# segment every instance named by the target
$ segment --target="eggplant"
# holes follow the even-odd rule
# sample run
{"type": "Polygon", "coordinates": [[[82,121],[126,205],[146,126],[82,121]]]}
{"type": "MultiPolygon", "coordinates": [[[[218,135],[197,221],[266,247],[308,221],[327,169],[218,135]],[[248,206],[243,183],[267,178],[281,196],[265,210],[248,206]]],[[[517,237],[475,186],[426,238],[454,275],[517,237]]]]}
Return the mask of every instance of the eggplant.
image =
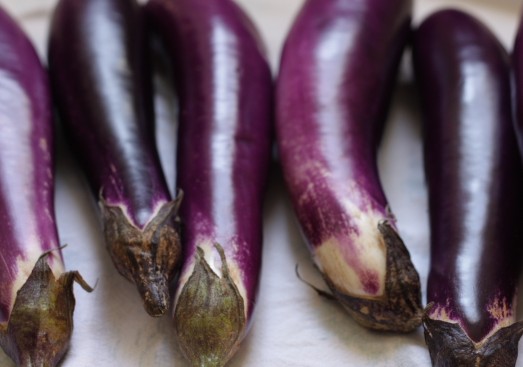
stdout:
{"type": "Polygon", "coordinates": [[[54,208],[54,150],[52,106],[48,77],[31,42],[18,25],[4,10],[0,8],[0,42],[2,49],[0,53],[0,161],[0,261],[0,345],[17,366],[27,367],[42,366],[56,366],[63,357],[69,347],[73,326],[73,314],[75,303],[72,285],[77,282],[88,291],[92,290],[77,271],[64,272],[64,263],[59,243],[54,208]]]}
{"type": "Polygon", "coordinates": [[[411,331],[420,325],[422,312],[420,282],[409,253],[400,237],[380,181],[376,160],[379,145],[402,54],[409,38],[412,4],[411,0],[375,0],[363,1],[327,0],[307,0],[299,13],[285,42],[277,81],[276,102],[276,134],[283,174],[293,206],[314,261],[334,296],[359,324],[372,329],[405,332],[411,331]]]}
{"type": "Polygon", "coordinates": [[[134,283],[143,299],[145,309],[152,316],[161,316],[167,309],[170,301],[169,288],[177,272],[182,257],[177,213],[182,194],[172,201],[156,149],[153,130],[154,117],[150,68],[147,59],[147,38],[143,16],[139,4],[133,0],[61,0],[57,5],[52,21],[48,53],[50,73],[58,110],[69,140],[83,167],[94,194],[99,202],[106,246],[117,269],[125,278],[134,283]]]}
{"type": "Polygon", "coordinates": [[[523,172],[513,125],[511,110],[510,66],[508,54],[492,32],[477,19],[459,10],[447,9],[433,14],[421,24],[415,33],[413,50],[415,73],[420,93],[423,113],[425,170],[429,199],[431,255],[427,291],[427,301],[429,305],[423,318],[425,336],[433,366],[514,366],[517,358],[518,341],[523,331],[523,323],[515,321],[516,294],[521,265],[523,229],[520,223],[520,211],[523,204],[523,172]]]}
{"type": "Polygon", "coordinates": [[[247,333],[255,306],[261,266],[262,236],[262,212],[271,152],[272,79],[261,40],[253,24],[236,4],[229,0],[150,0],[145,7],[151,29],[158,34],[171,58],[179,97],[180,115],[177,159],[178,185],[186,195],[179,211],[184,231],[183,238],[184,264],[182,268],[173,304],[175,328],[182,352],[195,366],[223,366],[232,356],[247,333]]]}

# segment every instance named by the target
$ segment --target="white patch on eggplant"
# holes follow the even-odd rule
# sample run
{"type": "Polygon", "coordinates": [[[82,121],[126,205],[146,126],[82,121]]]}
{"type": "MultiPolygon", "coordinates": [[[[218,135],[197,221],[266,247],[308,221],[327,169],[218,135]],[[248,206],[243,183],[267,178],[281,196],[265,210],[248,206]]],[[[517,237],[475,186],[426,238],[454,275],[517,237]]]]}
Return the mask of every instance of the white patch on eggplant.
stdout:
{"type": "Polygon", "coordinates": [[[387,254],[386,246],[377,225],[387,219],[386,209],[383,213],[375,209],[371,199],[353,182],[342,187],[339,181],[326,175],[324,179],[327,183],[327,188],[331,190],[343,207],[343,211],[340,215],[340,226],[335,233],[326,238],[317,246],[313,247],[314,260],[320,269],[334,284],[341,292],[358,297],[379,297],[384,294],[385,286],[387,254]],[[374,283],[371,287],[369,283],[374,283]]]}
{"type": "Polygon", "coordinates": [[[384,295],[386,271],[386,248],[378,228],[378,222],[385,220],[381,215],[360,212],[354,217],[359,233],[352,232],[345,235],[334,236],[326,240],[314,250],[314,260],[320,269],[334,284],[342,292],[353,296],[366,297],[379,297],[384,295]],[[371,281],[376,284],[371,290],[365,282],[366,273],[376,278],[371,281]]]}

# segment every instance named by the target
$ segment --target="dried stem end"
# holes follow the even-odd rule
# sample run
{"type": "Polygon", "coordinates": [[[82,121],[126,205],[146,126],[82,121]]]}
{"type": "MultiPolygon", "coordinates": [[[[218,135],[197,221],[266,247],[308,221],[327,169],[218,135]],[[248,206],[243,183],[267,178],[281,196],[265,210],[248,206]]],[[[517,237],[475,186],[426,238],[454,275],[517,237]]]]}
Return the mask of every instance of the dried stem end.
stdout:
{"type": "Polygon", "coordinates": [[[73,314],[75,306],[75,300],[73,292],[73,285],[75,281],[89,292],[93,290],[83,279],[79,273],[75,271],[63,273],[57,280],[47,262],[47,256],[43,255],[37,262],[26,282],[18,292],[9,320],[0,324],[0,345],[19,367],[50,367],[58,365],[69,347],[73,326],[73,314]]]}
{"type": "Polygon", "coordinates": [[[198,246],[196,256],[196,261],[194,269],[179,295],[174,314],[176,331],[180,345],[182,351],[194,367],[221,367],[230,359],[237,349],[245,332],[246,322],[244,301],[230,275],[224,251],[220,245],[216,243],[215,248],[219,252],[222,263],[222,277],[218,276],[211,268],[204,257],[204,251],[198,246]]]}
{"type": "Polygon", "coordinates": [[[423,310],[421,304],[421,289],[419,276],[411,261],[409,253],[403,242],[395,230],[388,222],[384,221],[378,224],[378,229],[386,246],[387,257],[386,261],[385,292],[380,298],[369,298],[355,297],[339,290],[326,274],[322,274],[334,296],[360,325],[371,329],[398,332],[411,332],[421,325],[423,310]]]}
{"type": "Polygon", "coordinates": [[[121,207],[108,205],[101,198],[101,204],[104,226],[105,243],[115,266],[121,275],[135,284],[144,302],[144,306],[149,315],[156,317],[162,316],[168,308],[170,298],[169,293],[169,286],[174,277],[181,259],[181,247],[179,231],[179,220],[177,213],[182,197],[181,193],[176,199],[163,205],[157,214],[146,226],[143,230],[135,226],[125,214],[121,207]]]}
{"type": "Polygon", "coordinates": [[[425,330],[425,340],[430,353],[432,364],[435,367],[461,367],[465,366],[476,367],[515,367],[518,354],[518,343],[520,338],[523,333],[523,322],[518,322],[506,327],[500,328],[497,332],[478,343],[473,342],[463,330],[459,324],[432,319],[428,316],[424,316],[423,323],[425,330]]]}

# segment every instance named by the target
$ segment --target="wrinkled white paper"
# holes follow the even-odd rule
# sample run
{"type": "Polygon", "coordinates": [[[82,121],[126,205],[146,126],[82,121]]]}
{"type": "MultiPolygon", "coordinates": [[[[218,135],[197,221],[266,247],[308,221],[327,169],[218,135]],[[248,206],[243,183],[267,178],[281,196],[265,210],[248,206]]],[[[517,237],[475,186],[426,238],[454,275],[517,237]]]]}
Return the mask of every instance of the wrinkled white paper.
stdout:
{"type": "MultiPolygon", "coordinates": [[[[430,359],[424,343],[422,330],[406,335],[371,332],[361,328],[336,304],[322,297],[295,276],[295,267],[297,263],[303,278],[320,287],[325,287],[312,265],[284,190],[280,172],[274,166],[265,212],[263,271],[255,319],[249,335],[230,364],[231,367],[343,367],[347,366],[370,367],[411,367],[430,366],[430,359]]],[[[58,164],[56,194],[56,212],[61,242],[68,245],[64,250],[66,268],[79,270],[88,282],[97,285],[93,293],[89,294],[75,286],[77,305],[74,317],[75,328],[70,348],[62,367],[114,367],[188,366],[176,346],[170,317],[154,319],[146,315],[136,289],[116,272],[103,245],[96,208],[82,176],[62,138],[58,142],[58,164]]],[[[426,196],[422,166],[420,119],[408,58],[406,58],[381,149],[379,165],[383,183],[402,235],[425,286],[429,259],[428,223],[426,196]]],[[[511,49],[519,17],[520,5],[518,0],[417,0],[415,10],[415,23],[437,8],[452,5],[467,9],[488,24],[507,47],[511,49]]],[[[275,73],[282,42],[302,0],[238,0],[259,27],[266,42],[270,60],[275,73]]],[[[45,61],[48,26],[55,0],[2,0],[2,5],[21,22],[45,61]]],[[[174,124],[161,122],[157,128],[161,153],[167,176],[174,188],[174,124]]],[[[0,366],[13,367],[13,363],[0,351],[0,366]]],[[[161,116],[169,116],[169,106],[159,105],[161,116]]],[[[516,366],[523,367],[523,356],[516,366]]]]}

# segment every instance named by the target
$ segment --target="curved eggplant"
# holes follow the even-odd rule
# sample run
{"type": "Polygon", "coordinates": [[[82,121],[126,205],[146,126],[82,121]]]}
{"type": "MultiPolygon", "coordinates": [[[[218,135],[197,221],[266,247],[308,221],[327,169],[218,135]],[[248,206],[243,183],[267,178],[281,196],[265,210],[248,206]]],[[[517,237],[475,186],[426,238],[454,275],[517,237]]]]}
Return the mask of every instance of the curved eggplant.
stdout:
{"type": "Polygon", "coordinates": [[[509,57],[507,53],[493,34],[482,23],[465,13],[455,10],[443,10],[432,15],[421,24],[415,35],[414,48],[414,64],[423,106],[426,175],[429,197],[431,240],[431,259],[427,298],[429,306],[424,317],[425,336],[434,366],[514,366],[517,358],[518,341],[523,331],[523,323],[515,323],[515,299],[521,264],[523,229],[520,223],[519,214],[523,205],[523,172],[512,122],[509,57]]]}
{"type": "Polygon", "coordinates": [[[360,324],[373,329],[409,332],[421,324],[421,295],[419,277],[412,263],[408,252],[399,236],[380,182],[376,161],[377,150],[403,49],[407,43],[410,27],[412,0],[377,0],[363,1],[325,0],[308,0],[297,17],[284,45],[277,85],[276,105],[278,146],[284,175],[293,205],[315,262],[335,297],[360,324]]]}
{"type": "Polygon", "coordinates": [[[182,351],[193,364],[199,366],[223,366],[236,350],[247,333],[254,308],[260,273],[262,241],[262,208],[270,158],[272,85],[270,70],[257,34],[252,24],[238,6],[230,0],[150,0],[146,6],[149,21],[164,41],[173,61],[180,101],[180,128],[178,156],[179,187],[186,193],[180,214],[184,227],[184,261],[174,302],[174,323],[182,351]]]}
{"type": "Polygon", "coordinates": [[[64,265],[60,250],[54,212],[54,158],[52,108],[48,78],[37,54],[30,41],[13,19],[4,10],[0,10],[0,230],[0,345],[19,367],[56,366],[64,356],[69,346],[73,325],[72,317],[75,303],[72,287],[75,281],[82,285],[88,292],[92,290],[76,271],[64,273],[64,265]]]}
{"type": "Polygon", "coordinates": [[[59,111],[72,144],[84,168],[93,191],[99,198],[106,245],[116,267],[121,274],[136,285],[143,299],[146,310],[152,316],[160,316],[167,310],[169,302],[169,286],[175,275],[181,258],[181,246],[179,237],[177,212],[181,196],[172,201],[155,146],[153,130],[152,86],[146,58],[146,35],[140,7],[134,0],[60,0],[53,16],[49,47],[49,68],[59,111]]]}

